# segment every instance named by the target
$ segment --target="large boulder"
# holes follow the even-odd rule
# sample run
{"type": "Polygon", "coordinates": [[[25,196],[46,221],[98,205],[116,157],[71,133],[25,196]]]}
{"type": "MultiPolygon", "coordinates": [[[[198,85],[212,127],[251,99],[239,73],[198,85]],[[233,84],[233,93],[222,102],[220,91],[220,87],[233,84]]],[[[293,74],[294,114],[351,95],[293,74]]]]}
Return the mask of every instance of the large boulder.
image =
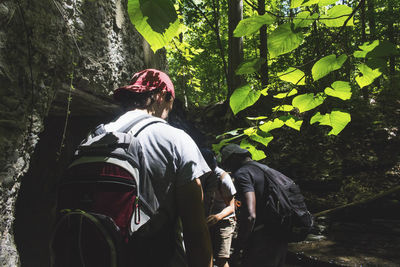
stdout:
{"type": "MultiPolygon", "coordinates": [[[[74,123],[68,123],[75,116],[93,116],[100,118],[112,115],[116,109],[111,100],[110,95],[113,89],[127,82],[133,73],[146,67],[166,68],[165,55],[161,54],[153,55],[143,38],[136,32],[130,21],[126,10],[127,0],[104,1],[88,0],[5,0],[0,3],[0,195],[0,266],[21,266],[20,254],[27,253],[23,245],[19,245],[17,251],[14,238],[18,233],[18,229],[40,228],[22,220],[14,227],[15,216],[21,213],[21,218],[28,218],[26,207],[45,203],[54,199],[47,197],[51,187],[46,186],[46,177],[38,177],[38,171],[28,172],[31,168],[40,170],[40,176],[45,172],[47,164],[59,159],[69,141],[67,134],[74,134],[73,129],[68,131],[62,129],[74,127],[74,123]],[[27,186],[23,193],[28,192],[29,198],[21,196],[21,212],[15,212],[17,197],[25,182],[27,186]],[[42,148],[53,144],[47,155],[47,159],[37,158],[43,155],[43,148],[37,153],[36,160],[31,159],[42,141],[42,148]],[[56,126],[61,134],[55,142],[46,127],[50,129],[56,126]],[[44,139],[40,139],[42,131],[48,134],[42,134],[44,139]],[[43,123],[47,117],[47,125],[43,123]]],[[[35,263],[26,262],[23,266],[46,266],[46,261],[35,263]]],[[[80,123],[78,127],[81,132],[91,125],[80,123]]],[[[45,216],[47,204],[42,213],[32,215],[36,217],[45,216]]]]}

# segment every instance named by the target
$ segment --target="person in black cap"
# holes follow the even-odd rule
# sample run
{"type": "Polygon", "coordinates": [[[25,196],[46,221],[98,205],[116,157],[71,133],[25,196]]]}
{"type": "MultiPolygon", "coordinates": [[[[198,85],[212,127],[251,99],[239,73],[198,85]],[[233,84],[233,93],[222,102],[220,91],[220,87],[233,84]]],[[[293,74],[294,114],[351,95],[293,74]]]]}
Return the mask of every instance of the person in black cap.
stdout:
{"type": "Polygon", "coordinates": [[[264,172],[254,164],[249,164],[252,161],[250,152],[235,144],[230,144],[221,149],[221,162],[223,167],[232,173],[237,191],[237,198],[241,204],[238,214],[238,234],[237,238],[234,242],[234,251],[232,257],[232,266],[239,265],[246,267],[273,267],[284,266],[287,249],[287,242],[279,233],[278,229],[270,229],[267,225],[268,220],[264,214],[266,197],[264,172]]]}

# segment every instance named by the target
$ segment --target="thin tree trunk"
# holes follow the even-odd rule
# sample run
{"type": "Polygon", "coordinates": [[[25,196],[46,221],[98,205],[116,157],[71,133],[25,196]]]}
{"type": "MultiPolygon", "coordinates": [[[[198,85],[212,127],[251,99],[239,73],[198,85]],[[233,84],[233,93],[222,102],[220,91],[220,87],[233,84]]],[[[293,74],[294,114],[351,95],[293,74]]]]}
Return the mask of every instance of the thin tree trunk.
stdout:
{"type": "MultiPolygon", "coordinates": [[[[361,23],[361,31],[362,37],[361,35],[362,43],[363,43],[367,41],[366,32],[366,20],[365,7],[365,3],[364,1],[362,5],[360,8],[360,13],[361,19],[360,17],[361,23]]],[[[368,91],[368,86],[363,88],[362,89],[363,100],[368,100],[369,96],[368,91]]]]}
{"type": "Polygon", "coordinates": [[[376,27],[375,16],[375,12],[374,7],[375,9],[374,0],[367,0],[368,12],[368,18],[370,34],[369,36],[369,40],[375,40],[376,36],[376,27]]]}
{"type": "Polygon", "coordinates": [[[362,42],[363,44],[366,40],[366,21],[365,16],[366,18],[365,11],[365,1],[364,3],[360,8],[360,12],[361,28],[361,35],[362,42]]]}
{"type": "MultiPolygon", "coordinates": [[[[260,70],[261,82],[262,88],[265,88],[268,84],[268,58],[267,37],[267,26],[265,25],[260,28],[260,58],[265,59],[265,63],[261,66],[260,70]]],[[[258,14],[260,15],[264,15],[265,13],[265,0],[258,0],[258,14]]]]}
{"type": "Polygon", "coordinates": [[[232,94],[234,90],[240,86],[242,82],[241,77],[235,74],[235,71],[240,64],[243,60],[243,38],[233,37],[233,32],[238,24],[243,18],[243,4],[242,0],[228,0],[228,82],[227,80],[228,88],[228,98],[232,94]]]}
{"type": "MultiPolygon", "coordinates": [[[[388,31],[387,29],[388,37],[389,41],[393,44],[395,44],[394,30],[394,26],[393,24],[394,20],[392,19],[395,15],[393,9],[393,0],[388,0],[388,17],[391,19],[387,19],[388,23],[388,31]]],[[[389,59],[389,71],[391,84],[393,81],[393,77],[395,73],[395,57],[393,56],[392,55],[389,59]]]]}

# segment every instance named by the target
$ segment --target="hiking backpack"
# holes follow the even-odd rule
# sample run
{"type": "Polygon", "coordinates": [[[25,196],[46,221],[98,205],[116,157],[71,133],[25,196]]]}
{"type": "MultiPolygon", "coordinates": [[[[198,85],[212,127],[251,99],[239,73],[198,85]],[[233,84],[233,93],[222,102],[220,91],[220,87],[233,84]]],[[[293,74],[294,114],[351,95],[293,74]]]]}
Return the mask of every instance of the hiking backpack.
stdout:
{"type": "Polygon", "coordinates": [[[58,190],[57,220],[50,243],[51,266],[62,267],[115,267],[132,266],[128,256],[131,252],[131,237],[134,232],[140,232],[141,227],[155,215],[159,205],[145,167],[145,159],[142,153],[141,145],[136,137],[144,128],[151,124],[165,121],[148,115],[142,115],[134,119],[119,130],[112,132],[106,132],[103,125],[99,125],[77,148],[72,162],[69,166],[58,190]],[[133,134],[128,133],[135,125],[142,127],[133,134]]]}
{"type": "Polygon", "coordinates": [[[277,228],[278,232],[282,233],[288,242],[296,242],[303,241],[310,232],[313,225],[313,218],[311,214],[308,210],[304,201],[304,196],[301,194],[299,186],[292,180],[278,171],[255,161],[250,161],[246,164],[250,164],[259,167],[264,172],[265,180],[265,189],[264,193],[266,197],[265,215],[266,226],[272,228],[277,228]]]}

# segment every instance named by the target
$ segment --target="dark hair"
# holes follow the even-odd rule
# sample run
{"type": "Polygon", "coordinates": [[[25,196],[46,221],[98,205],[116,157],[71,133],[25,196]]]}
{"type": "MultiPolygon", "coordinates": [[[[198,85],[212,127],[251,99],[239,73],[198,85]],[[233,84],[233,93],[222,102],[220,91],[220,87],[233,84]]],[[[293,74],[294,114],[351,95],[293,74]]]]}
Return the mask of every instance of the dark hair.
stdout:
{"type": "Polygon", "coordinates": [[[204,158],[211,170],[215,170],[216,166],[217,168],[217,163],[216,158],[214,154],[211,149],[205,148],[201,148],[200,150],[204,158]]]}
{"type": "MultiPolygon", "coordinates": [[[[146,108],[155,102],[154,96],[158,93],[162,91],[161,87],[150,91],[138,93],[125,90],[120,92],[120,97],[118,103],[121,105],[124,110],[135,109],[137,108],[142,109],[146,108]]],[[[167,92],[166,97],[166,101],[171,101],[173,95],[169,92],[167,92]]]]}

